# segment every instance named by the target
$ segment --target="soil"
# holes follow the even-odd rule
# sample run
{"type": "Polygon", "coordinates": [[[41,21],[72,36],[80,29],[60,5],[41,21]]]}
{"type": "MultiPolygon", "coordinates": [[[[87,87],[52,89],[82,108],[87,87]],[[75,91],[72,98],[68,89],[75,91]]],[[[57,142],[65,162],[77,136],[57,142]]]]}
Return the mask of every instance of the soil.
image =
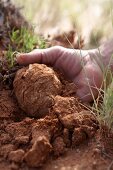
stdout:
{"type": "MultiPolygon", "coordinates": [[[[86,170],[113,170],[113,133],[104,125],[99,123],[95,114],[89,111],[88,105],[85,105],[77,98],[76,93],[77,87],[70,81],[65,78],[59,71],[42,64],[32,64],[26,67],[21,67],[17,65],[11,69],[7,69],[7,63],[3,68],[0,74],[0,170],[49,170],[86,170]]],[[[3,46],[1,46],[0,59],[2,63],[5,59],[3,50],[3,46]]]]}
{"type": "Polygon", "coordinates": [[[13,82],[14,87],[7,90],[5,84],[0,93],[1,96],[0,101],[0,149],[0,170],[4,169],[11,170],[16,169],[23,170],[38,169],[42,170],[65,169],[78,169],[82,170],[87,169],[86,168],[90,170],[94,169],[103,170],[108,168],[112,169],[112,164],[113,150],[112,141],[113,137],[112,133],[108,132],[106,126],[101,129],[98,121],[95,115],[90,112],[81,102],[76,96],[76,87],[73,83],[69,81],[61,74],[55,71],[51,68],[44,65],[36,64],[32,64],[28,66],[20,69],[16,73],[15,78],[13,82]]]}

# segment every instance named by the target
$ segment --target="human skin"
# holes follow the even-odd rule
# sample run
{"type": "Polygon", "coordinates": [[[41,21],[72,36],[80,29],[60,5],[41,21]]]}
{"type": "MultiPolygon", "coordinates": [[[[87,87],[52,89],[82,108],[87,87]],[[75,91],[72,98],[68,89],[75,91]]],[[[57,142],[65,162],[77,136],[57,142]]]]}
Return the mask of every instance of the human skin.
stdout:
{"type": "Polygon", "coordinates": [[[112,40],[108,41],[98,48],[97,49],[89,50],[83,50],[69,49],[59,46],[55,46],[50,48],[44,49],[36,49],[32,51],[29,53],[23,53],[18,55],[17,58],[17,62],[21,65],[26,65],[34,63],[37,63],[50,65],[57,69],[58,69],[62,72],[77,85],[77,96],[84,102],[90,102],[95,98],[97,97],[99,92],[100,88],[102,88],[103,78],[103,68],[105,69],[109,66],[110,69],[113,70],[112,62],[111,58],[113,51],[113,38],[112,40]]]}

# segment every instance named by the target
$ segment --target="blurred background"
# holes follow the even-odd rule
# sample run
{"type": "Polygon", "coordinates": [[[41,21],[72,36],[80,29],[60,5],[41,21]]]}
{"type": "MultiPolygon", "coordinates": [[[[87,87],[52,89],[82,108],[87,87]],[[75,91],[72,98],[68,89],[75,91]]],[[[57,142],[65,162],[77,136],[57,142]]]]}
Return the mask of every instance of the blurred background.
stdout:
{"type": "Polygon", "coordinates": [[[44,34],[45,37],[49,35],[53,35],[72,30],[76,30],[77,35],[82,37],[84,40],[84,47],[85,49],[90,48],[94,48],[98,46],[100,44],[107,39],[108,39],[113,36],[113,0],[61,0],[57,1],[53,0],[12,0],[12,1],[17,7],[21,8],[21,12],[24,16],[33,26],[36,33],[40,33],[44,34]]]}

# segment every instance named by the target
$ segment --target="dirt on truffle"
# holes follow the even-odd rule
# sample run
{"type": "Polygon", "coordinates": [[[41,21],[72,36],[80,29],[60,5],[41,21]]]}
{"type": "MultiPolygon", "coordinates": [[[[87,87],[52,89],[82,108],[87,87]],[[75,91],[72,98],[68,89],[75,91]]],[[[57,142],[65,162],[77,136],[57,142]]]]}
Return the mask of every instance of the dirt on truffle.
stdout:
{"type": "Polygon", "coordinates": [[[62,86],[60,81],[55,74],[55,72],[50,68],[45,65],[35,64],[30,64],[28,67],[20,69],[17,73],[14,82],[14,89],[16,97],[20,106],[29,116],[36,117],[42,117],[42,115],[47,114],[54,103],[54,96],[61,93],[61,90],[62,86]]]}
{"type": "MultiPolygon", "coordinates": [[[[113,169],[112,160],[113,154],[112,150],[113,148],[112,144],[113,135],[110,135],[105,136],[107,129],[103,128],[103,132],[99,127],[99,123],[95,115],[90,112],[76,96],[76,86],[71,82],[65,79],[62,75],[55,71],[51,68],[44,65],[36,64],[32,64],[17,71],[14,82],[14,89],[10,90],[2,89],[0,92],[1,97],[0,100],[0,170],[4,169],[9,170],[33,170],[37,169],[42,170],[52,170],[56,169],[61,170],[71,170],[75,169],[82,170],[86,169],[91,170],[95,169],[100,170],[113,169]],[[104,139],[106,136],[106,140],[104,139]]],[[[113,133],[108,132],[108,135],[113,133]]]]}

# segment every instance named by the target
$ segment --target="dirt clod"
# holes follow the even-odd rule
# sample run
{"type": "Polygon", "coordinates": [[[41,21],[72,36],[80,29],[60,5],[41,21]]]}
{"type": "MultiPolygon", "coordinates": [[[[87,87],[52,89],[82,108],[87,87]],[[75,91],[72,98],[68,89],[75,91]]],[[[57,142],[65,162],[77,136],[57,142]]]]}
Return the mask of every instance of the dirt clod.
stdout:
{"type": "Polygon", "coordinates": [[[7,158],[7,157],[10,152],[15,150],[15,146],[12,144],[6,144],[2,146],[0,151],[0,155],[2,155],[2,157],[7,158]]]}
{"type": "Polygon", "coordinates": [[[29,141],[29,136],[19,136],[15,138],[15,144],[18,145],[24,145],[28,143],[29,141]]]}
{"type": "Polygon", "coordinates": [[[54,135],[54,138],[56,134],[57,136],[57,132],[58,134],[60,130],[61,132],[62,127],[57,118],[52,117],[48,116],[45,116],[47,117],[37,120],[32,126],[32,143],[34,143],[37,139],[38,138],[42,136],[44,136],[49,142],[54,135]]]}
{"type": "Polygon", "coordinates": [[[64,142],[62,137],[57,137],[54,141],[52,145],[53,145],[53,147],[54,155],[57,156],[64,154],[66,150],[66,146],[64,142]]]}
{"type": "Polygon", "coordinates": [[[55,113],[56,113],[60,120],[64,117],[70,114],[77,113],[81,111],[83,110],[81,109],[83,109],[79,103],[78,99],[74,97],[66,97],[56,96],[55,99],[55,103],[53,109],[55,113]]]}
{"type": "Polygon", "coordinates": [[[62,88],[61,84],[54,71],[50,68],[44,65],[34,64],[28,65],[30,66],[19,70],[16,75],[14,82],[14,88],[15,94],[17,98],[18,102],[20,106],[29,116],[36,117],[41,117],[46,114],[49,113],[49,110],[54,103],[54,98],[56,95],[61,93],[61,88],[62,88]]]}
{"type": "Polygon", "coordinates": [[[83,132],[81,128],[75,128],[73,132],[72,139],[72,146],[74,147],[81,144],[82,142],[86,140],[86,138],[87,138],[85,133],[83,132]]]}
{"type": "Polygon", "coordinates": [[[9,160],[17,163],[21,163],[23,161],[24,155],[25,154],[24,150],[20,149],[19,149],[15,151],[11,151],[9,154],[9,160]]]}
{"type": "Polygon", "coordinates": [[[43,162],[44,162],[51,151],[52,147],[50,144],[44,136],[40,136],[35,142],[30,150],[26,153],[25,158],[26,163],[31,167],[37,167],[41,166],[43,162]]]}

